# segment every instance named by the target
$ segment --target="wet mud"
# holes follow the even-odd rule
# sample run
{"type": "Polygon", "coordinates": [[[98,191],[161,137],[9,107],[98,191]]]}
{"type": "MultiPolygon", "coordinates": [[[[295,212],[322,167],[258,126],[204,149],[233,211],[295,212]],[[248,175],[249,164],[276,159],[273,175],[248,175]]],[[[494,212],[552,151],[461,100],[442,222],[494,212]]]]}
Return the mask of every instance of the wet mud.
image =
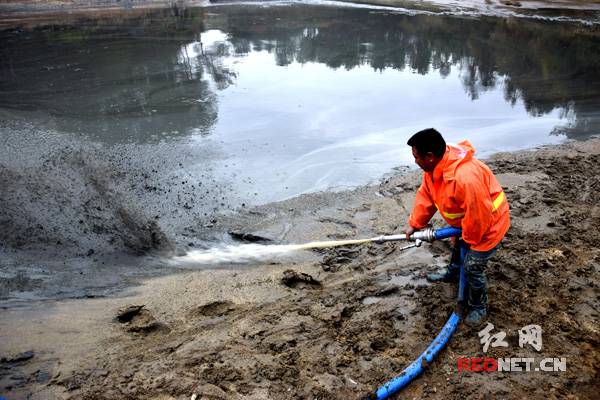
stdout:
{"type": "MultiPolygon", "coordinates": [[[[449,283],[429,284],[424,274],[442,270],[449,257],[449,241],[440,241],[400,253],[400,243],[368,244],[317,249],[272,260],[249,270],[190,271],[185,274],[148,280],[121,297],[65,301],[28,310],[5,310],[2,336],[7,337],[0,366],[0,392],[5,398],[134,399],[187,399],[194,395],[199,399],[357,399],[372,393],[418,358],[437,335],[456,306],[457,286],[449,283]],[[7,327],[13,332],[22,332],[18,341],[9,337],[7,327]]],[[[414,381],[392,398],[594,399],[600,387],[598,381],[600,360],[599,345],[600,204],[599,189],[600,139],[525,152],[498,154],[487,161],[502,183],[511,206],[512,226],[501,248],[488,266],[489,296],[488,322],[494,325],[494,333],[505,332],[506,347],[490,346],[485,353],[478,334],[486,325],[474,329],[460,323],[448,344],[414,381]],[[458,358],[535,358],[531,371],[458,372],[458,358]],[[519,345],[519,330],[529,325],[541,325],[544,343],[539,351],[529,344],[519,345]],[[566,358],[566,371],[534,371],[541,359],[566,358]]],[[[219,220],[232,231],[280,242],[303,242],[368,237],[402,231],[420,181],[419,171],[392,175],[379,185],[346,192],[302,196],[285,202],[253,207],[219,220]]],[[[433,226],[444,226],[438,218],[433,226]]]]}
{"type": "MultiPolygon", "coordinates": [[[[285,201],[205,218],[207,209],[188,208],[185,196],[174,202],[183,214],[174,212],[157,226],[155,214],[133,197],[122,197],[133,178],[98,163],[106,154],[100,150],[67,148],[38,155],[24,168],[5,155],[1,170],[2,230],[3,256],[2,297],[12,292],[33,293],[42,286],[50,299],[24,308],[5,306],[0,311],[0,396],[9,399],[188,399],[195,395],[197,399],[351,399],[366,396],[398,374],[429,346],[456,307],[457,286],[447,283],[429,284],[424,275],[442,270],[450,255],[448,240],[400,252],[401,244],[366,244],[295,252],[256,263],[239,263],[228,269],[198,270],[186,265],[178,269],[164,266],[165,258],[224,238],[246,243],[304,243],[316,241],[358,239],[403,231],[421,175],[417,172],[399,171],[378,185],[343,192],[306,195],[285,201]],[[62,185],[49,202],[41,195],[47,177],[62,185]],[[191,224],[175,237],[173,219],[189,220],[191,224]],[[21,272],[22,254],[36,254],[38,259],[21,272]],[[64,274],[50,268],[65,258],[71,263],[64,274]],[[109,280],[120,267],[127,282],[109,280]],[[138,268],[154,268],[154,273],[131,271],[133,257],[138,268]],[[48,211],[57,223],[49,227],[44,219],[48,211]],[[177,275],[151,279],[146,277],[178,271],[177,275]],[[108,257],[114,252],[132,257],[127,259],[108,257]]],[[[500,250],[489,264],[489,321],[497,332],[505,332],[508,346],[483,349],[477,329],[460,324],[447,345],[421,375],[393,398],[456,399],[592,399],[597,398],[600,357],[599,288],[600,258],[599,139],[527,152],[498,154],[487,161],[502,183],[511,208],[512,226],[500,250]],[[566,371],[474,372],[458,371],[458,358],[503,358],[566,359],[566,371]],[[519,329],[534,324],[543,327],[543,349],[519,345],[519,329]]],[[[119,2],[4,2],[2,10],[24,10],[125,5],[119,2]]],[[[143,191],[172,204],[171,186],[146,176],[143,191]]],[[[178,179],[182,192],[194,191],[178,179]]],[[[442,220],[436,219],[433,226],[442,227],[442,220]]]]}

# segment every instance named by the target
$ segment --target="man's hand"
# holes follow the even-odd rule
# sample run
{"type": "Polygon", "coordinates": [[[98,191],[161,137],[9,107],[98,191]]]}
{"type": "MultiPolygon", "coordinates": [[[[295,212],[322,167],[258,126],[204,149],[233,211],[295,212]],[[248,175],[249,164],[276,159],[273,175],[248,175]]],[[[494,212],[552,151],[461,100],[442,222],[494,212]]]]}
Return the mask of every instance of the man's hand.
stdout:
{"type": "Polygon", "coordinates": [[[407,239],[405,240],[410,241],[410,236],[417,230],[414,227],[410,226],[405,230],[406,238],[407,239]]]}

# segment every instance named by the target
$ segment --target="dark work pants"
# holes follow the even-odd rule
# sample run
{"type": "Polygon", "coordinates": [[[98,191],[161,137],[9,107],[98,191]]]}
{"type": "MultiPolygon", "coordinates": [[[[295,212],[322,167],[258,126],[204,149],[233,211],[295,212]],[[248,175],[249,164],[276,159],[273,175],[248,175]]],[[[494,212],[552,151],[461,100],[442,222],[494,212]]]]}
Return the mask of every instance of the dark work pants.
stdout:
{"type": "MultiPolygon", "coordinates": [[[[485,311],[488,299],[487,294],[488,287],[485,272],[488,262],[496,252],[500,244],[487,251],[476,251],[469,248],[466,254],[463,267],[467,285],[466,290],[468,290],[468,296],[472,309],[485,311]]],[[[448,268],[450,275],[458,277],[460,274],[460,246],[466,244],[461,240],[457,240],[452,249],[451,258],[448,268]]]]}

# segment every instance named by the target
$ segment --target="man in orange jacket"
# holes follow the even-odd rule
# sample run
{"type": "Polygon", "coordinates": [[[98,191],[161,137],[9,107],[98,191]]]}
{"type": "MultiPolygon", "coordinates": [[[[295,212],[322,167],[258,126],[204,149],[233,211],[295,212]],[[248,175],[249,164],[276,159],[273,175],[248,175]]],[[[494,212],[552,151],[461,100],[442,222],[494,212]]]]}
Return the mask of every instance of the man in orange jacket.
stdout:
{"type": "MultiPolygon", "coordinates": [[[[416,197],[413,210],[409,218],[409,226],[405,232],[408,237],[417,230],[425,227],[438,210],[447,223],[454,227],[462,229],[462,239],[469,248],[464,261],[463,268],[468,286],[471,310],[465,321],[468,325],[476,326],[482,323],[486,315],[487,295],[487,281],[485,270],[488,262],[495,253],[510,224],[509,207],[503,191],[497,179],[486,165],[473,157],[474,149],[468,140],[456,145],[447,145],[440,133],[434,129],[425,129],[413,135],[407,143],[411,147],[415,161],[424,172],[423,180],[416,197]]],[[[458,282],[460,270],[460,245],[455,243],[447,270],[444,274],[432,274],[426,277],[431,281],[458,282]]]]}

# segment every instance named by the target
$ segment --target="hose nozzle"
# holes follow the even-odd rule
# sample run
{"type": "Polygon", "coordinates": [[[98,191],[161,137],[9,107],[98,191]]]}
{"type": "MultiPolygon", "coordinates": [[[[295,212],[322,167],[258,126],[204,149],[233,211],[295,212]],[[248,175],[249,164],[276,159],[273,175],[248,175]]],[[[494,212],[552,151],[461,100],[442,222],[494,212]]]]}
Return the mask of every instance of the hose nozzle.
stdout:
{"type": "Polygon", "coordinates": [[[371,241],[372,242],[381,244],[382,243],[390,241],[399,241],[406,240],[406,236],[405,234],[401,234],[399,235],[390,235],[388,236],[382,235],[378,237],[370,239],[371,241]]]}
{"type": "MultiPolygon", "coordinates": [[[[427,228],[420,231],[416,231],[409,237],[409,241],[425,241],[431,243],[436,239],[436,231],[431,228],[427,228]]],[[[398,235],[391,235],[387,236],[383,235],[376,238],[371,239],[371,242],[378,243],[382,243],[392,241],[401,241],[406,240],[406,234],[400,234],[398,235]]]]}

